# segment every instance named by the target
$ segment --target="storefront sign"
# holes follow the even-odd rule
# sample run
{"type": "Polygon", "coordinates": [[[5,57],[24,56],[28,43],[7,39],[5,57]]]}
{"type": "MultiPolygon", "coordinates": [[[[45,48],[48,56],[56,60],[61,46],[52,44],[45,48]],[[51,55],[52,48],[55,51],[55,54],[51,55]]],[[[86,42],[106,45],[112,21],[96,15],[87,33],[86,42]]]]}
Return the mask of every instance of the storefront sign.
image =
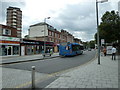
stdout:
{"type": "Polygon", "coordinates": [[[0,40],[11,41],[20,41],[20,38],[11,37],[1,36],[0,35],[0,40]]]}
{"type": "Polygon", "coordinates": [[[16,41],[0,41],[0,43],[5,44],[3,43],[12,44],[20,44],[20,42],[16,41]]]}

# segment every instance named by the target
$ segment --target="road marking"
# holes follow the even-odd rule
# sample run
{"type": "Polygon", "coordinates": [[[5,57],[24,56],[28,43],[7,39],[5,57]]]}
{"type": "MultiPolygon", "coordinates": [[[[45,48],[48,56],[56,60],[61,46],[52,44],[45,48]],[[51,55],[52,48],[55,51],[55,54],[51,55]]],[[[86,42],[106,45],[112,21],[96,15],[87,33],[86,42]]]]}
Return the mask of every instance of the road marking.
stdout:
{"type": "MultiPolygon", "coordinates": [[[[40,78],[36,79],[35,82],[36,83],[40,82],[41,80],[41,82],[50,78],[55,77],[59,74],[61,74],[69,72],[69,71],[77,69],[90,63],[96,59],[97,57],[97,53],[96,53],[94,58],[93,58],[87,62],[79,66],[78,66],[64,70],[61,70],[61,71],[49,74],[46,75],[41,78],[43,79],[40,78]]],[[[27,82],[23,84],[17,86],[14,88],[23,88],[24,87],[32,84],[30,80],[29,82],[27,82]]]]}
{"type": "MultiPolygon", "coordinates": [[[[41,82],[39,81],[43,82],[41,81],[46,80],[51,77],[53,76],[47,75],[43,76],[41,79],[41,77],[36,79],[35,82],[36,83],[38,83],[38,81],[41,82]]],[[[32,81],[28,81],[30,82],[27,82],[23,84],[17,86],[14,88],[22,88],[26,86],[28,86],[32,84],[32,81]]]]}

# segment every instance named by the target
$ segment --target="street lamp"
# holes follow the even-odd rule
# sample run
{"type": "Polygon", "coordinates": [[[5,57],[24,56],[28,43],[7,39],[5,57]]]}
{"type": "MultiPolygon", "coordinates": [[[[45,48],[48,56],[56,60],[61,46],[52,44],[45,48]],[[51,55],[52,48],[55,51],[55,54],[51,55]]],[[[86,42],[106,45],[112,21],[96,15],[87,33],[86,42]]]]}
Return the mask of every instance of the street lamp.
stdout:
{"type": "Polygon", "coordinates": [[[100,64],[100,45],[99,40],[100,42],[99,37],[99,32],[98,28],[99,24],[98,15],[98,3],[103,3],[109,1],[107,0],[98,1],[96,0],[96,12],[97,24],[97,39],[98,51],[98,64],[100,64]]]}
{"type": "Polygon", "coordinates": [[[50,17],[46,17],[48,18],[44,18],[44,55],[45,57],[46,46],[45,42],[46,44],[45,39],[45,33],[46,29],[45,31],[46,27],[45,29],[46,21],[46,19],[50,19],[50,17]]]}

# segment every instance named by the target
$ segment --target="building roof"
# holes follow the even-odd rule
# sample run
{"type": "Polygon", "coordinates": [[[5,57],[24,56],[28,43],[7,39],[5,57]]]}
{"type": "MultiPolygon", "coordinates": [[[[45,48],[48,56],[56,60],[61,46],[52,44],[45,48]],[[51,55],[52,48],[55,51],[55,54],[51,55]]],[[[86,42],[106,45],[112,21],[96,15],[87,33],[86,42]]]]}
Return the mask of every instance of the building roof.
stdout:
{"type": "Polygon", "coordinates": [[[20,8],[16,7],[14,7],[8,6],[10,7],[6,9],[16,9],[21,11],[20,8]]]}
{"type": "Polygon", "coordinates": [[[33,24],[35,25],[30,25],[30,27],[43,25],[49,25],[47,23],[41,22],[42,23],[33,24]]]}
{"type": "Polygon", "coordinates": [[[16,29],[17,30],[16,28],[9,26],[1,24],[0,23],[0,27],[12,29],[16,29]]]}

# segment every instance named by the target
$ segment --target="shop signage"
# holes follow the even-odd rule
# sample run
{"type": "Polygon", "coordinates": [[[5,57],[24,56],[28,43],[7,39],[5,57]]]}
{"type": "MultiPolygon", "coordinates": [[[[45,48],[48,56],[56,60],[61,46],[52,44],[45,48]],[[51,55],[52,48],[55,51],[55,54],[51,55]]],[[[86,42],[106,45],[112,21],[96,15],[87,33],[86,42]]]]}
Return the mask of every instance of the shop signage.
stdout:
{"type": "Polygon", "coordinates": [[[42,43],[40,42],[35,42],[27,41],[23,41],[20,43],[31,44],[37,44],[38,45],[42,43]]]}
{"type": "Polygon", "coordinates": [[[11,37],[1,36],[0,35],[0,40],[11,41],[20,41],[20,38],[11,37]]]}

